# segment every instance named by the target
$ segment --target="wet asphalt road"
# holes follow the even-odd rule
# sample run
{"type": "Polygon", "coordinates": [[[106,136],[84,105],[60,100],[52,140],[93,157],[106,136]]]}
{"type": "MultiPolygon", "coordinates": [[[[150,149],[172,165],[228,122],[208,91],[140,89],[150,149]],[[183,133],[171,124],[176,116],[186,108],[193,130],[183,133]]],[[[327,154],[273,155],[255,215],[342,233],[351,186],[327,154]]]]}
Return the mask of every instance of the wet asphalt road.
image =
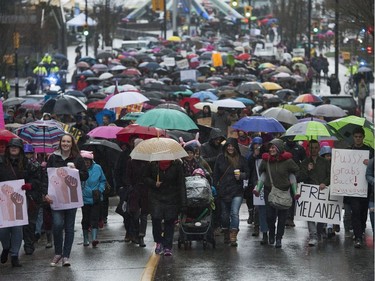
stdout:
{"type": "MultiPolygon", "coordinates": [[[[246,224],[247,210],[245,203],[241,208],[241,219],[238,248],[223,245],[221,236],[217,236],[217,245],[215,250],[209,244],[205,251],[201,242],[193,242],[191,248],[187,250],[177,247],[178,232],[175,233],[175,242],[172,257],[160,257],[155,277],[155,281],[226,280],[314,280],[367,281],[374,280],[374,254],[371,229],[368,221],[366,232],[366,246],[360,249],[355,249],[351,238],[345,238],[342,232],[330,241],[325,241],[312,248],[307,246],[307,227],[305,222],[296,222],[296,228],[287,228],[283,241],[283,246],[280,250],[270,246],[263,246],[259,245],[260,237],[252,237],[253,227],[246,224]]],[[[100,231],[99,236],[100,243],[97,249],[82,246],[81,221],[81,212],[77,212],[76,227],[76,235],[71,256],[72,267],[68,268],[62,267],[51,268],[49,263],[54,254],[53,249],[44,249],[45,240],[41,239],[33,256],[26,256],[21,248],[20,258],[23,268],[12,268],[9,262],[4,265],[0,265],[0,281],[46,280],[87,280],[136,281],[141,280],[149,258],[157,260],[152,253],[154,245],[151,234],[151,223],[149,222],[146,239],[147,248],[140,248],[133,244],[123,243],[124,231],[121,217],[113,212],[117,199],[112,197],[108,224],[100,231]]]]}

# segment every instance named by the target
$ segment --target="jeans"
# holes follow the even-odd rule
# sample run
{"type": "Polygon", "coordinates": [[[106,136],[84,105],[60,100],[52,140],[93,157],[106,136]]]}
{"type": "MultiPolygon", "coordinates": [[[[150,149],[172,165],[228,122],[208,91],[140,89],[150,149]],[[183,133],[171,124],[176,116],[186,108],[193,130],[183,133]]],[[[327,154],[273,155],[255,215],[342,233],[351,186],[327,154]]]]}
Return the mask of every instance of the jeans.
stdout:
{"type": "Polygon", "coordinates": [[[9,249],[10,251],[10,255],[13,256],[17,256],[18,258],[19,251],[22,243],[23,235],[23,226],[14,226],[16,227],[12,227],[2,228],[0,230],[0,240],[2,244],[3,249],[9,249]]]}
{"type": "Polygon", "coordinates": [[[152,229],[154,240],[156,243],[160,243],[165,247],[163,248],[172,249],[173,241],[174,229],[174,225],[175,219],[164,220],[164,234],[162,237],[163,230],[162,223],[162,219],[152,218],[152,229]]]}
{"type": "Polygon", "coordinates": [[[70,257],[71,250],[74,239],[74,229],[76,213],[77,209],[75,207],[74,209],[62,210],[57,211],[52,209],[53,223],[53,230],[55,253],[57,255],[61,255],[68,258],[70,257]],[[65,231],[65,240],[63,236],[65,231]]]}
{"type": "Polygon", "coordinates": [[[285,225],[288,214],[289,209],[283,210],[281,210],[274,208],[268,204],[268,198],[269,192],[265,190],[264,196],[265,194],[266,210],[267,218],[267,222],[269,230],[269,236],[274,238],[276,230],[275,223],[276,223],[276,219],[278,220],[277,225],[277,229],[276,238],[277,240],[281,240],[284,234],[285,230],[285,225]]]}
{"type": "Polygon", "coordinates": [[[267,222],[267,218],[266,207],[265,205],[258,205],[260,206],[256,206],[258,210],[259,218],[260,231],[263,233],[266,232],[270,231],[269,230],[267,222]]]}
{"type": "Polygon", "coordinates": [[[229,202],[225,202],[221,199],[221,215],[222,227],[228,229],[239,229],[239,212],[243,199],[241,196],[236,196],[238,197],[233,197],[231,201],[229,202]]]}
{"type": "Polygon", "coordinates": [[[35,234],[37,233],[40,234],[42,233],[43,219],[43,207],[40,207],[38,211],[38,216],[36,221],[36,225],[35,234]]]}
{"type": "Polygon", "coordinates": [[[350,203],[352,210],[352,222],[354,235],[356,239],[361,239],[363,234],[365,231],[367,217],[368,209],[368,198],[352,197],[350,199],[350,203]]]}

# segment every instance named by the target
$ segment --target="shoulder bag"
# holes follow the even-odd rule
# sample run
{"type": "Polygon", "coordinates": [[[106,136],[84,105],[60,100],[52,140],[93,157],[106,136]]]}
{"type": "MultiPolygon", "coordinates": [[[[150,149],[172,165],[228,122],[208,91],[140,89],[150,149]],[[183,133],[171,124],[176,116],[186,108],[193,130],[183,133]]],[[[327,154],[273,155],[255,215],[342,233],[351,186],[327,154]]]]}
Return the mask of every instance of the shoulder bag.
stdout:
{"type": "Polygon", "coordinates": [[[267,168],[271,183],[271,191],[268,196],[268,203],[273,207],[277,209],[284,210],[289,209],[292,205],[292,197],[291,197],[289,189],[286,191],[284,191],[274,186],[271,174],[269,162],[267,162],[267,168]]]}

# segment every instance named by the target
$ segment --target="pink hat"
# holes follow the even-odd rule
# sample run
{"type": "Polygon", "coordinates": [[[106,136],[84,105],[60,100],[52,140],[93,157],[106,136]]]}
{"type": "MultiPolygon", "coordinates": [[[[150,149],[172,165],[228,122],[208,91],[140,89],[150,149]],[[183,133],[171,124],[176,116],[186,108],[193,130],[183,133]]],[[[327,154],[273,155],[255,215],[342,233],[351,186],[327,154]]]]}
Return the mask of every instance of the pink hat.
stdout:
{"type": "Polygon", "coordinates": [[[94,155],[92,151],[81,150],[80,153],[81,157],[84,158],[93,160],[94,159],[94,155]]]}
{"type": "Polygon", "coordinates": [[[204,169],[198,168],[193,171],[193,175],[200,175],[204,177],[206,177],[205,172],[202,170],[204,169]]]}

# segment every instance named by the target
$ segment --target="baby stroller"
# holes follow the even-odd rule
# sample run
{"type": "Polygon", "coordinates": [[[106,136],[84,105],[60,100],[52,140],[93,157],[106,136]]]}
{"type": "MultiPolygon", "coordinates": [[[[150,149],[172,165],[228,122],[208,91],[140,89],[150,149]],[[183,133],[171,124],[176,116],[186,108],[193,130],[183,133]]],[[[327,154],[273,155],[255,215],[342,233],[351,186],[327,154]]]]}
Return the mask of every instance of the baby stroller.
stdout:
{"type": "Polygon", "coordinates": [[[211,243],[214,249],[216,244],[212,224],[212,204],[213,200],[211,187],[207,179],[199,175],[193,175],[195,176],[186,177],[186,187],[187,207],[186,211],[180,215],[179,226],[179,231],[178,248],[184,245],[185,250],[191,246],[192,241],[203,241],[203,248],[206,249],[208,243],[211,243]]]}

